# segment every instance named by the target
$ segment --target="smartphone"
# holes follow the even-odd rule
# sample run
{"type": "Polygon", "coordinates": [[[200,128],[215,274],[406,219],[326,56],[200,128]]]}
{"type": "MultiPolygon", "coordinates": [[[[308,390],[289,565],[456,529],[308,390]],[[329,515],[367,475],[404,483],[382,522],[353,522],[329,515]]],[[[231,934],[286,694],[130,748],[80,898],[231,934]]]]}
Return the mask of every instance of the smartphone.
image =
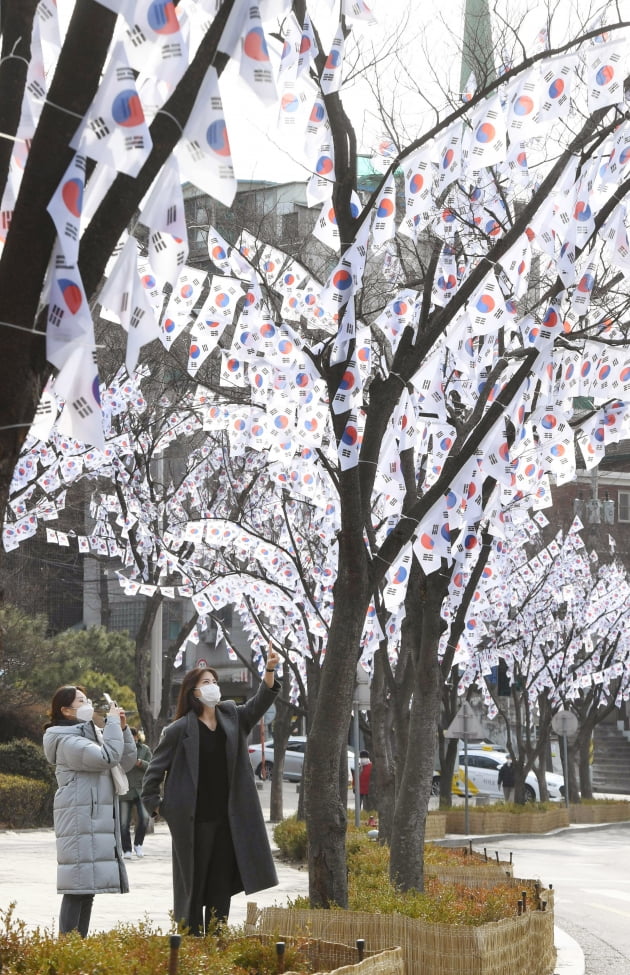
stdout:
{"type": "Polygon", "coordinates": [[[108,693],[104,692],[103,696],[107,705],[107,706],[111,708],[112,706],[117,707],[117,702],[113,701],[111,697],[108,693]]]}

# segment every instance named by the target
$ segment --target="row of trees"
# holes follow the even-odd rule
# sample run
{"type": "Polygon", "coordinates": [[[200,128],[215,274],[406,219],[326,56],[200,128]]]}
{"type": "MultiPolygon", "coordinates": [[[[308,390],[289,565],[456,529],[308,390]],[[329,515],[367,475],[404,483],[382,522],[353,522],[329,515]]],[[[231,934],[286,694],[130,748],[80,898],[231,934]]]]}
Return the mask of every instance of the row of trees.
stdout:
{"type": "MultiPolygon", "coordinates": [[[[505,27],[503,70],[462,104],[439,107],[433,128],[397,150],[373,195],[356,208],[356,132],[344,108],[339,67],[354,23],[368,16],[363,4],[340,3],[329,43],[300,2],[282,5],[280,22],[270,31],[255,8],[225,0],[207,20],[189,65],[162,87],[169,95],[133,145],[111,150],[110,187],[86,215],[75,267],[88,301],[101,303],[127,327],[127,377],[108,378],[101,405],[107,441],[95,446],[80,442],[86,430],[76,386],[56,382],[45,395],[58,427],[36,428],[23,449],[37,477],[18,472],[14,500],[22,499],[4,534],[9,544],[28,532],[40,502],[51,470],[67,485],[80,458],[82,476],[98,482],[92,505],[97,553],[121,559],[127,590],[148,597],[148,611],[136,648],[136,691],[144,723],[153,733],[146,698],[150,613],[175,589],[192,600],[190,627],[230,600],[249,622],[255,651],[276,631],[298,682],[308,676],[310,728],[305,784],[311,902],[345,904],[345,749],[358,659],[371,669],[374,756],[390,842],[392,879],[401,886],[422,888],[424,825],[431,786],[443,681],[482,651],[464,636],[472,618],[469,608],[485,572],[530,511],[551,503],[550,477],[569,480],[574,471],[576,430],[589,467],[599,455],[588,446],[624,437],[630,418],[625,400],[627,237],[625,227],[627,129],[620,20],[612,4],[608,19],[555,44],[549,33],[539,52],[518,62],[519,40],[505,27]],[[209,227],[214,276],[199,293],[191,277],[177,281],[181,260],[164,263],[159,253],[180,247],[159,206],[143,210],[148,253],[127,244],[101,295],[100,282],[110,254],[174,147],[189,152],[197,91],[214,92],[206,125],[221,123],[211,64],[220,76],[230,59],[238,61],[255,97],[288,105],[291,94],[313,106],[305,122],[312,169],[311,200],[334,212],[340,250],[329,254],[327,276],[319,278],[296,256],[248,239],[235,251],[209,227]],[[156,335],[170,351],[168,366],[191,391],[145,396],[140,425],[128,405],[156,372],[133,374],[138,353],[156,335]],[[162,295],[173,290],[182,327],[177,342],[166,341],[173,305],[161,319],[162,295]],[[268,47],[276,33],[285,40],[286,59],[251,68],[268,47]],[[203,368],[189,370],[199,339],[215,342],[203,368]],[[238,297],[227,320],[218,318],[230,286],[238,297]],[[577,395],[589,400],[588,418],[572,419],[577,395]],[[145,152],[134,171],[123,153],[145,152]]],[[[14,360],[1,366],[5,486],[45,370],[37,310],[55,233],[46,209],[75,154],[70,145],[78,117],[88,116],[112,40],[118,6],[85,1],[74,9],[30,146],[0,261],[0,318],[12,327],[14,360]],[[30,271],[27,286],[14,293],[26,253],[30,271]],[[60,103],[74,114],[59,121],[60,103]]],[[[33,9],[21,4],[20,20],[3,21],[3,51],[22,51],[33,9]]],[[[66,294],[68,268],[56,260],[50,302],[75,315],[78,290],[66,294]]],[[[70,318],[62,350],[80,356],[90,347],[89,325],[70,318]]],[[[29,49],[11,74],[12,92],[24,93],[29,49]]],[[[494,652],[515,665],[511,642],[501,633],[494,652]]],[[[171,173],[163,199],[182,212],[171,173]]],[[[54,360],[62,375],[67,362],[53,333],[54,360]]],[[[19,111],[2,128],[17,134],[19,111]]],[[[553,698],[541,683],[538,700],[553,698]]]]}

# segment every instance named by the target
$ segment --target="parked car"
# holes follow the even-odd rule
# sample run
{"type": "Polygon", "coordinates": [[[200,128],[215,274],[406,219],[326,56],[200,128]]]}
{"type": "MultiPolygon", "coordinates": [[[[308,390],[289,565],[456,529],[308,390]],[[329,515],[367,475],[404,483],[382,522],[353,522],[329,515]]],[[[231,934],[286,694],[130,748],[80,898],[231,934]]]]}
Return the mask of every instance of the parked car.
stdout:
{"type": "MultiPolygon", "coordinates": [[[[283,779],[297,782],[301,780],[307,740],[306,736],[295,736],[288,739],[285,755],[283,779]]],[[[263,778],[263,762],[262,753],[263,749],[261,744],[249,745],[249,757],[254,772],[258,778],[263,778]]],[[[271,739],[264,742],[264,752],[265,778],[271,778],[273,774],[274,760],[274,744],[271,739]]],[[[348,778],[351,779],[351,771],[354,766],[354,751],[348,748],[348,778]]]]}
{"type": "MultiPolygon", "coordinates": [[[[468,749],[467,759],[468,771],[468,796],[483,795],[495,799],[503,799],[503,790],[498,784],[498,771],[506,760],[506,753],[482,748],[468,749]]],[[[545,776],[550,800],[557,801],[564,799],[564,780],[562,776],[554,773],[546,772],[545,776]]],[[[465,754],[462,750],[459,755],[459,767],[453,777],[452,793],[456,795],[465,796],[465,754]]],[[[540,801],[540,792],[536,775],[531,770],[525,778],[525,801],[540,801]]],[[[433,794],[439,794],[440,773],[435,772],[433,782],[433,794]]]]}

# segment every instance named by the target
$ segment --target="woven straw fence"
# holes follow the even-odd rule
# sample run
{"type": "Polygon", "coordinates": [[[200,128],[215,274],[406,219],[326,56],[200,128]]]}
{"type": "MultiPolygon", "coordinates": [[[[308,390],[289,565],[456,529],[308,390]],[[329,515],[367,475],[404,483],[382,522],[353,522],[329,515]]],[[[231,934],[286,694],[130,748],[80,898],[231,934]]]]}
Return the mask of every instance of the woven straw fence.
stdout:
{"type": "MultiPolygon", "coordinates": [[[[349,945],[330,942],[317,939],[286,937],[285,942],[294,946],[299,943],[300,952],[308,961],[311,971],[316,975],[405,975],[404,958],[400,947],[376,951],[365,950],[363,959],[359,962],[357,948],[349,945]]],[[[270,935],[258,934],[253,937],[266,943],[274,940],[270,935]]],[[[284,975],[299,975],[299,973],[288,971],[284,975]]]]}
{"type": "Polygon", "coordinates": [[[426,816],[425,831],[425,842],[431,840],[444,838],[446,833],[446,813],[432,813],[426,816]]]}
{"type": "Polygon", "coordinates": [[[597,805],[583,804],[571,804],[569,807],[570,823],[591,823],[595,824],[600,823],[605,823],[618,822],[630,820],[630,803],[624,802],[597,805]]]}
{"type": "MultiPolygon", "coordinates": [[[[569,811],[564,805],[560,807],[540,812],[530,812],[515,813],[495,811],[485,811],[481,809],[469,810],[469,833],[485,833],[489,834],[510,833],[542,833],[570,825],[569,811]]],[[[448,833],[465,833],[465,811],[461,809],[453,809],[446,813],[447,821],[446,828],[448,833]]]]}
{"type": "Polygon", "coordinates": [[[350,944],[363,937],[367,950],[377,951],[387,945],[398,944],[402,949],[407,975],[534,975],[552,975],[556,959],[553,911],[529,911],[520,916],[478,926],[434,924],[396,914],[374,914],[335,910],[301,910],[286,908],[264,908],[261,912],[251,903],[248,907],[248,923],[256,922],[256,931],[282,937],[303,935],[350,944]]]}
{"type": "MultiPolygon", "coordinates": [[[[506,862],[499,865],[495,864],[480,865],[476,866],[446,867],[436,864],[424,864],[424,874],[426,878],[434,877],[446,884],[459,884],[472,887],[491,887],[499,883],[511,883],[513,878],[513,866],[506,862]]],[[[520,881],[515,881],[516,885],[520,885],[520,881]]]]}

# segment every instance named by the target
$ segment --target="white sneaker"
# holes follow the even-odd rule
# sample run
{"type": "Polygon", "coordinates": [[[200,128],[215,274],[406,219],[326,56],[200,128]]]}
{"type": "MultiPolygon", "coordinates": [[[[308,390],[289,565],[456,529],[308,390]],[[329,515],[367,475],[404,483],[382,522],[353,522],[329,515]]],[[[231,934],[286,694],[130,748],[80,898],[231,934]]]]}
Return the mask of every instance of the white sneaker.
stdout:
{"type": "Polygon", "coordinates": [[[142,858],[144,855],[142,846],[135,846],[134,849],[135,852],[137,857],[142,858]]]}
{"type": "Polygon", "coordinates": [[[132,859],[132,855],[131,851],[124,851],[123,854],[123,858],[126,859],[130,860],[132,859]]]}

